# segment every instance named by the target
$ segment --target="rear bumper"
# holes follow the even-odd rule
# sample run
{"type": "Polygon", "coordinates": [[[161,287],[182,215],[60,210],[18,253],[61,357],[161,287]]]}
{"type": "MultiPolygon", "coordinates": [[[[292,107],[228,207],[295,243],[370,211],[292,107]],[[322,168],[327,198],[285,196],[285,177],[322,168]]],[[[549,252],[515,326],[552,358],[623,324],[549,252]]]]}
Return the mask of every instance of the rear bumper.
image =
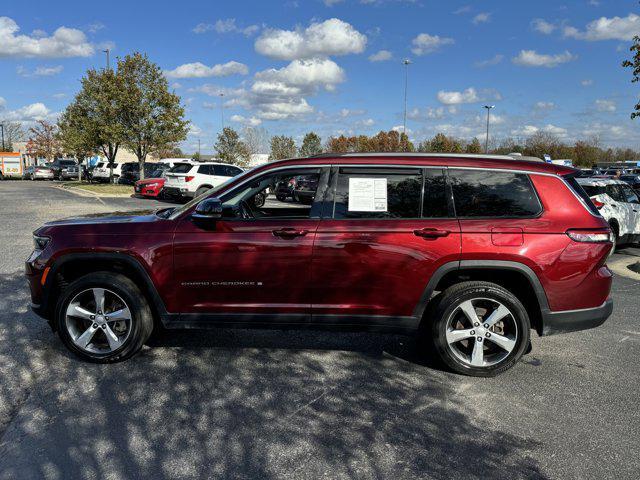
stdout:
{"type": "Polygon", "coordinates": [[[577,310],[554,312],[547,312],[543,313],[543,325],[542,334],[543,336],[589,329],[602,325],[611,314],[613,310],[613,301],[610,297],[599,307],[577,310]]]}

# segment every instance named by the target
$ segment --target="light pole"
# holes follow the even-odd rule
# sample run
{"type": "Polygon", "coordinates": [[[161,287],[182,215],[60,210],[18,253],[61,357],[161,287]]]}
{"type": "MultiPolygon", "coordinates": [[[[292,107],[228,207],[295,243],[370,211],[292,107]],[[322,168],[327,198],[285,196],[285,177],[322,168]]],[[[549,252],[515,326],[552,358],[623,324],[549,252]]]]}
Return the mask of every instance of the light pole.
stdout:
{"type": "Polygon", "coordinates": [[[111,69],[110,68],[110,49],[108,48],[104,50],[103,49],[103,53],[106,53],[106,62],[107,70],[111,69]]]}
{"type": "Polygon", "coordinates": [[[484,108],[487,109],[487,115],[486,130],[485,149],[485,153],[488,153],[489,130],[489,128],[490,110],[494,108],[496,106],[494,105],[484,105],[483,109],[484,108]]]}
{"type": "Polygon", "coordinates": [[[219,93],[220,100],[221,118],[222,131],[224,131],[224,105],[223,101],[224,93],[220,92],[222,93],[219,93]]]}
{"type": "Polygon", "coordinates": [[[403,62],[404,67],[405,65],[405,74],[404,103],[403,126],[403,132],[406,136],[406,127],[407,105],[407,100],[408,78],[408,67],[411,63],[412,62],[408,59],[404,59],[403,62]]]}
{"type": "Polygon", "coordinates": [[[2,150],[4,153],[5,149],[4,134],[4,124],[0,123],[0,127],[2,136],[2,150]]]}

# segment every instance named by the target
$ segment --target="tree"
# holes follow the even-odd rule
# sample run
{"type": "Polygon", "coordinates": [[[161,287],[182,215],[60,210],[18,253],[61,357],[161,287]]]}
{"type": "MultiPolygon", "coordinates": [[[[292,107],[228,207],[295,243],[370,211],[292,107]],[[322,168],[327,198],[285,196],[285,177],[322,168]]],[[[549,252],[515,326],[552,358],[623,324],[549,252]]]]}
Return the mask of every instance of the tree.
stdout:
{"type": "MultiPolygon", "coordinates": [[[[631,82],[635,83],[640,81],[640,36],[634,36],[632,45],[629,49],[632,54],[631,60],[626,60],[621,63],[624,68],[632,68],[632,78],[631,82]]],[[[634,105],[634,111],[630,114],[631,120],[639,116],[640,116],[640,100],[634,105]]]]}
{"type": "Polygon", "coordinates": [[[8,121],[0,120],[0,123],[3,127],[3,138],[4,144],[0,146],[5,151],[13,151],[13,143],[22,141],[24,138],[24,131],[21,124],[17,122],[8,121]]]}
{"type": "Polygon", "coordinates": [[[588,140],[577,140],[573,148],[573,157],[574,165],[578,166],[591,167],[601,160],[602,155],[602,151],[599,147],[599,141],[598,137],[593,137],[588,140]]]}
{"type": "Polygon", "coordinates": [[[72,103],[68,105],[61,118],[60,126],[61,130],[60,134],[79,149],[87,151],[99,151],[105,156],[110,166],[110,181],[113,176],[112,164],[115,160],[118,150],[125,140],[125,122],[123,116],[127,110],[120,79],[112,69],[96,70],[91,68],[81,80],[82,87],[72,103]]]}
{"type": "Polygon", "coordinates": [[[267,131],[261,127],[255,127],[247,126],[242,130],[241,137],[246,149],[246,157],[244,161],[247,165],[252,161],[252,155],[263,154],[269,151],[269,137],[267,131]]]}
{"type": "Polygon", "coordinates": [[[247,147],[240,139],[238,133],[233,129],[229,127],[225,127],[222,132],[218,134],[217,141],[214,146],[215,151],[216,151],[221,162],[232,164],[237,164],[242,162],[243,158],[246,158],[247,147]]]}
{"type": "Polygon", "coordinates": [[[542,131],[538,131],[532,135],[526,140],[524,153],[525,155],[537,157],[543,159],[545,154],[551,155],[551,158],[564,158],[562,144],[559,138],[555,135],[551,133],[542,131]]]}
{"type": "Polygon", "coordinates": [[[34,127],[29,128],[29,137],[27,147],[28,152],[39,158],[45,158],[49,161],[53,161],[57,155],[61,154],[61,149],[57,134],[57,129],[56,125],[44,120],[39,120],[34,127]]]}
{"type": "Polygon", "coordinates": [[[185,139],[188,131],[188,123],[184,118],[184,109],[180,103],[180,97],[169,91],[168,82],[159,66],[149,60],[146,55],[137,52],[118,60],[117,70],[118,82],[122,90],[124,109],[122,117],[124,133],[124,144],[135,153],[139,163],[140,179],[144,178],[144,163],[149,153],[168,148],[185,139]]]}
{"type": "Polygon", "coordinates": [[[304,136],[301,148],[300,147],[299,155],[302,157],[307,157],[315,155],[322,153],[322,149],[321,138],[317,134],[313,132],[309,132],[304,136]]]}
{"type": "Polygon", "coordinates": [[[170,158],[180,158],[184,156],[183,150],[176,145],[169,145],[165,147],[157,150],[155,154],[159,159],[170,158]]]}
{"type": "Polygon", "coordinates": [[[269,157],[269,161],[291,158],[296,156],[297,151],[296,147],[295,142],[292,137],[281,135],[279,136],[273,136],[270,143],[271,145],[271,152],[269,157]]]}
{"type": "Polygon", "coordinates": [[[466,153],[474,154],[478,154],[482,153],[482,147],[477,137],[474,137],[472,141],[471,142],[467,144],[466,149],[465,148],[466,153]]]}
{"type": "Polygon", "coordinates": [[[445,153],[462,153],[463,149],[462,145],[460,141],[452,137],[447,136],[442,133],[437,133],[428,143],[428,148],[430,152],[445,153]]]}
{"type": "Polygon", "coordinates": [[[201,161],[201,156],[200,152],[196,152],[192,155],[191,159],[198,162],[201,161]]]}
{"type": "MultiPolygon", "coordinates": [[[[87,158],[91,157],[96,151],[96,147],[92,141],[86,136],[86,132],[82,129],[74,128],[73,124],[73,120],[77,114],[74,110],[78,108],[76,104],[72,104],[63,112],[58,121],[58,139],[63,150],[71,154],[81,163],[87,158]]],[[[80,169],[79,174],[79,178],[81,178],[82,173],[80,169]]]]}

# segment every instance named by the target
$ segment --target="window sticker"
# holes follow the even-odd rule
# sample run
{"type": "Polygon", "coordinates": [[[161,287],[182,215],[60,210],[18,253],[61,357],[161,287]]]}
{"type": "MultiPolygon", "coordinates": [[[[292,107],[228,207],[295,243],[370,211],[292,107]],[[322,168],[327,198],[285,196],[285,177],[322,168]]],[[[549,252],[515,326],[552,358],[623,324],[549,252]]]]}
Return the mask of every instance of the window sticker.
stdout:
{"type": "Polygon", "coordinates": [[[349,178],[348,211],[361,212],[388,212],[387,191],[387,178],[349,178]]]}

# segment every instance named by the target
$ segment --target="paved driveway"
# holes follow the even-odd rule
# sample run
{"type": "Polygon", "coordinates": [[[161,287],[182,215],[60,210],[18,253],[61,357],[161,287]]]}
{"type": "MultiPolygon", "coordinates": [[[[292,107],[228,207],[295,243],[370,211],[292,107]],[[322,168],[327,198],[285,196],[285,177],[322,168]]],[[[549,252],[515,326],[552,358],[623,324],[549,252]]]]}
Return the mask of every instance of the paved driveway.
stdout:
{"type": "Polygon", "coordinates": [[[247,478],[405,478],[638,478],[637,455],[640,450],[640,415],[638,411],[640,340],[640,283],[621,277],[615,279],[615,314],[605,325],[595,330],[534,340],[533,352],[506,374],[494,379],[472,379],[440,371],[416,357],[413,339],[404,336],[351,333],[227,330],[175,333],[154,341],[142,354],[124,363],[106,366],[84,363],[69,355],[45,324],[28,310],[28,291],[20,269],[31,248],[30,232],[46,219],[96,211],[143,208],[155,202],[124,199],[98,201],[55,190],[45,183],[0,182],[0,478],[247,478]]]}

